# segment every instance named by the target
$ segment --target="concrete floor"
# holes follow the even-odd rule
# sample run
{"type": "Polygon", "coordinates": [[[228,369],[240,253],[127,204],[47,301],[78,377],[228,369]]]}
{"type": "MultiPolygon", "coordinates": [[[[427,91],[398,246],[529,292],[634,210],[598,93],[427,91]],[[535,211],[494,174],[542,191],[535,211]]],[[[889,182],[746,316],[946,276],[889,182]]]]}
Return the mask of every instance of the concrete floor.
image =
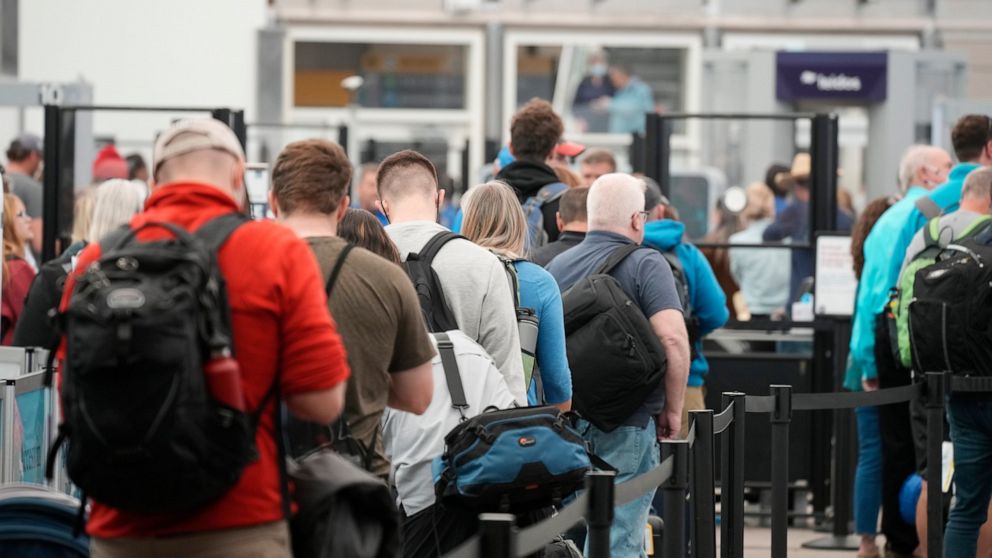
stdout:
{"type": "MultiPolygon", "coordinates": [[[[837,558],[856,557],[856,550],[837,551],[833,550],[810,550],[801,547],[802,543],[827,536],[829,534],[807,529],[792,528],[789,532],[789,545],[788,557],[793,558],[837,558]]],[[[747,527],[745,533],[744,558],[769,558],[771,550],[771,532],[769,528],[747,527]]]]}

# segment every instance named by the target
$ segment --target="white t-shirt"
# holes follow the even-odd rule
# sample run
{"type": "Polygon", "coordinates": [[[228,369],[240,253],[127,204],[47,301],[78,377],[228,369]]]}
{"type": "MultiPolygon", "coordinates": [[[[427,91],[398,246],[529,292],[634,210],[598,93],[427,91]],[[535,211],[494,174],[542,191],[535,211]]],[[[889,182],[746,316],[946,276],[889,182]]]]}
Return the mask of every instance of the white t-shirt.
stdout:
{"type": "MultiPolygon", "coordinates": [[[[462,420],[459,412],[453,407],[440,357],[437,353],[432,361],[434,389],[432,401],[427,410],[420,416],[387,408],[383,416],[383,437],[384,449],[391,462],[391,477],[398,493],[398,502],[408,517],[434,504],[435,497],[431,466],[433,459],[444,452],[444,437],[462,420]]],[[[514,404],[514,398],[507,386],[504,377],[484,349],[460,331],[449,331],[448,335],[453,345],[463,387],[469,407],[464,413],[469,418],[479,414],[489,407],[508,408],[514,404]]]]}

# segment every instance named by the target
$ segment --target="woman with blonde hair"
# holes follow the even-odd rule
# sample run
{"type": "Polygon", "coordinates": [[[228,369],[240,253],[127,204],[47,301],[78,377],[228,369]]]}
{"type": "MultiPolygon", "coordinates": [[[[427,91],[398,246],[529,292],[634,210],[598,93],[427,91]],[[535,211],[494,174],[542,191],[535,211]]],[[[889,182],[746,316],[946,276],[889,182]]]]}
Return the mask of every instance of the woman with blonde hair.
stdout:
{"type": "Polygon", "coordinates": [[[27,247],[33,238],[31,219],[26,213],[25,204],[14,194],[4,194],[2,223],[3,227],[2,303],[2,318],[0,318],[0,333],[3,345],[10,345],[13,339],[14,330],[22,314],[26,297],[35,275],[35,270],[26,259],[27,247]]]}
{"type": "Polygon", "coordinates": [[[48,317],[49,311],[57,306],[61,299],[65,279],[74,266],[76,256],[91,242],[97,242],[108,233],[128,223],[133,216],[142,210],[148,191],[146,186],[141,182],[118,179],[112,179],[98,185],[90,187],[78,196],[73,231],[73,243],[62,255],[42,265],[38,279],[31,287],[23,311],[22,317],[14,334],[13,341],[14,346],[35,347],[49,347],[56,341],[57,335],[48,317]]]}
{"type": "Polygon", "coordinates": [[[527,236],[527,225],[521,206],[512,188],[503,182],[494,181],[477,186],[469,191],[462,203],[464,215],[461,234],[477,244],[492,251],[510,267],[509,274],[517,278],[518,307],[532,309],[538,320],[536,350],[536,375],[543,384],[543,397],[539,394],[533,377],[528,379],[528,400],[531,405],[544,404],[554,405],[564,410],[570,410],[572,397],[571,374],[566,356],[563,310],[560,291],[554,278],[541,267],[523,258],[527,236]]]}

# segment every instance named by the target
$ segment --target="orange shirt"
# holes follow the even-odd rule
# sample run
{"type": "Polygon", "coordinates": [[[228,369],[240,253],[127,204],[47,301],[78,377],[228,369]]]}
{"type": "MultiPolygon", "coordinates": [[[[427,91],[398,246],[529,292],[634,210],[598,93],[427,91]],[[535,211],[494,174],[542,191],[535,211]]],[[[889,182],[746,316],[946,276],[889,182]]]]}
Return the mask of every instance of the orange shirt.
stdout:
{"type": "MultiPolygon", "coordinates": [[[[238,227],[218,253],[218,263],[226,281],[232,320],[236,358],[241,368],[243,390],[248,410],[257,408],[276,376],[277,369],[281,371],[280,385],[283,397],[305,392],[327,390],[346,380],[349,374],[344,347],[329,313],[319,269],[308,245],[287,228],[272,222],[254,221],[238,227]]],[[[271,401],[262,415],[255,439],[261,459],[247,466],[238,483],[224,496],[200,510],[178,514],[139,515],[116,510],[94,501],[87,530],[90,535],[103,538],[159,536],[256,525],[283,519],[282,504],[274,429],[274,405],[271,401]]],[[[132,229],[150,221],[166,221],[193,231],[212,218],[238,210],[234,201],[224,192],[204,184],[174,183],[156,188],[146,203],[145,212],[131,219],[132,229]]],[[[74,274],[68,281],[62,303],[65,309],[77,276],[101,255],[99,243],[93,243],[81,254],[74,274]]],[[[139,235],[143,239],[163,237],[162,229],[152,229],[139,235]]]]}

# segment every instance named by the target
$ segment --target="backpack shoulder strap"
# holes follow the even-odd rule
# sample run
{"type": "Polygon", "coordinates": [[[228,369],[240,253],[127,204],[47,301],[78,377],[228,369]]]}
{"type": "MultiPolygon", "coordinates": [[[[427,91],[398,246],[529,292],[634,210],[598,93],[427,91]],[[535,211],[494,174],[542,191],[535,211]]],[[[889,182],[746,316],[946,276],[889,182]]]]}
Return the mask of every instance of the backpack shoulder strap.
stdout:
{"type": "Polygon", "coordinates": [[[679,259],[676,254],[671,251],[660,251],[663,256],[668,263],[672,268],[676,270],[684,276],[685,274],[684,267],[679,259]]]}
{"type": "Polygon", "coordinates": [[[567,185],[561,182],[554,182],[546,185],[539,189],[535,196],[534,196],[541,206],[558,198],[568,189],[567,185]]]}
{"type": "Polygon", "coordinates": [[[988,226],[990,221],[992,221],[992,216],[986,215],[982,215],[974,221],[967,227],[963,230],[958,239],[958,241],[966,239],[976,235],[988,226]]]}
{"type": "Polygon", "coordinates": [[[917,199],[914,205],[928,220],[940,216],[943,211],[929,196],[924,196],[917,199]]]}
{"type": "Polygon", "coordinates": [[[213,253],[217,252],[238,227],[250,220],[247,216],[237,212],[233,212],[214,218],[203,225],[195,232],[195,236],[205,243],[207,249],[213,253]]]}
{"type": "Polygon", "coordinates": [[[595,273],[598,274],[608,274],[632,253],[641,248],[641,246],[636,244],[631,244],[620,247],[614,250],[606,260],[595,273]]]}
{"type": "Polygon", "coordinates": [[[924,241],[927,248],[939,246],[940,232],[940,217],[934,217],[928,221],[927,225],[924,227],[923,234],[924,241]]]}
{"type": "Polygon", "coordinates": [[[442,231],[432,237],[417,254],[417,260],[425,262],[429,265],[443,246],[450,241],[459,238],[465,238],[460,235],[447,231],[442,231]]]}
{"type": "Polygon", "coordinates": [[[326,295],[329,300],[332,291],[346,259],[350,252],[355,248],[355,244],[347,243],[337,258],[331,271],[325,288],[326,295]]]}
{"type": "Polygon", "coordinates": [[[494,253],[504,266],[508,278],[509,284],[514,301],[514,307],[519,309],[520,305],[519,294],[519,280],[517,272],[514,266],[514,260],[505,257],[494,253]]]}
{"type": "Polygon", "coordinates": [[[442,362],[442,366],[445,376],[448,389],[452,402],[452,407],[456,409],[462,417],[463,421],[466,418],[465,411],[469,406],[464,391],[457,362],[454,351],[454,346],[449,336],[444,332],[433,334],[437,342],[437,346],[442,362]]]}
{"type": "Polygon", "coordinates": [[[106,234],[103,238],[99,239],[100,253],[105,254],[118,246],[121,242],[129,233],[131,229],[128,224],[125,224],[120,227],[106,234]]]}

